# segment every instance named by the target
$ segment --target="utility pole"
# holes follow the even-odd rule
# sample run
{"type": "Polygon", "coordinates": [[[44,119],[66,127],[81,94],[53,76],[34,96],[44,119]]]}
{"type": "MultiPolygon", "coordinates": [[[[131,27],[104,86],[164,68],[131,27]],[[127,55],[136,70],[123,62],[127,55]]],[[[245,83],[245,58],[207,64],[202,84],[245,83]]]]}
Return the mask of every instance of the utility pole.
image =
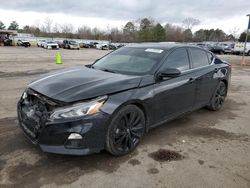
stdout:
{"type": "Polygon", "coordinates": [[[250,14],[248,14],[247,17],[249,17],[248,26],[247,28],[245,42],[243,52],[242,60],[241,65],[245,65],[246,64],[245,61],[245,54],[247,42],[250,28],[250,14]]]}

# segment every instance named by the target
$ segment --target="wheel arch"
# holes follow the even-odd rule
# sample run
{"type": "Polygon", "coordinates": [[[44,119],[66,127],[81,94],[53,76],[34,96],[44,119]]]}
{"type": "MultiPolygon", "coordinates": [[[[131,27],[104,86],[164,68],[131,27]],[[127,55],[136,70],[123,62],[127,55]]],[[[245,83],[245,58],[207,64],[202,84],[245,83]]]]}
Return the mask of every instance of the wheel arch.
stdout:
{"type": "Polygon", "coordinates": [[[145,105],[141,102],[143,101],[137,100],[139,101],[135,100],[137,101],[131,101],[130,105],[131,104],[137,106],[138,108],[142,110],[143,113],[145,118],[146,128],[146,133],[149,129],[149,122],[150,116],[148,111],[150,110],[147,110],[146,106],[143,106],[145,105]]]}
{"type": "Polygon", "coordinates": [[[220,80],[225,83],[225,84],[228,89],[228,81],[225,79],[220,80]]]}
{"type": "Polygon", "coordinates": [[[149,129],[149,127],[150,123],[149,123],[151,118],[150,118],[151,116],[149,111],[143,101],[142,101],[138,99],[132,99],[134,100],[130,100],[123,103],[118,106],[113,112],[111,118],[121,109],[125,106],[129,105],[133,105],[137,107],[141,110],[142,110],[143,113],[145,118],[146,124],[146,133],[149,129]]]}

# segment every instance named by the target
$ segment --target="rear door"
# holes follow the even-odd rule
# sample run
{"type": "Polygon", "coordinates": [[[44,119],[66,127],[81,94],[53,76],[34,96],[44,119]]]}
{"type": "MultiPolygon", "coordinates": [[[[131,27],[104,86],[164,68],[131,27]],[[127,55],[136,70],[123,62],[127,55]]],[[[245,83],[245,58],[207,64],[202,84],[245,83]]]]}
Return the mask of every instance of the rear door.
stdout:
{"type": "Polygon", "coordinates": [[[163,70],[167,68],[175,68],[179,69],[182,73],[180,76],[159,81],[154,85],[154,94],[155,92],[154,101],[154,107],[155,121],[157,122],[172,118],[178,115],[190,110],[194,106],[195,92],[196,87],[194,83],[194,73],[190,69],[190,62],[187,49],[183,47],[174,50],[167,58],[159,70],[163,70]]]}
{"type": "Polygon", "coordinates": [[[198,108],[199,108],[204,106],[208,104],[211,98],[218,83],[218,79],[214,78],[214,74],[218,71],[216,67],[218,67],[213,63],[214,59],[214,58],[213,54],[202,49],[189,47],[189,53],[190,53],[192,69],[195,71],[196,79],[195,81],[197,86],[196,91],[195,106],[193,107],[198,108]]]}

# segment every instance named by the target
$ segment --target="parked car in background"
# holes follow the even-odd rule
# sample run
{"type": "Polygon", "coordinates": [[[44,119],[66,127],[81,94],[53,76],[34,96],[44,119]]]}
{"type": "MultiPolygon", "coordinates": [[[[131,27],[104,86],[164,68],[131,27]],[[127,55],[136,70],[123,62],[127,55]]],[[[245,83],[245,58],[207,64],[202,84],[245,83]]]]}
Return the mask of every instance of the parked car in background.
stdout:
{"type": "Polygon", "coordinates": [[[220,43],[216,44],[219,45],[223,50],[224,54],[232,54],[233,52],[234,47],[234,43],[220,43]]]}
{"type": "Polygon", "coordinates": [[[126,46],[124,44],[121,44],[117,45],[117,48],[120,48],[126,46]]]}
{"type": "Polygon", "coordinates": [[[55,43],[57,43],[59,47],[59,48],[63,48],[64,46],[63,42],[61,41],[55,41],[55,43]]]}
{"type": "Polygon", "coordinates": [[[89,48],[89,45],[87,43],[81,42],[79,44],[80,48],[89,48]]]}
{"type": "Polygon", "coordinates": [[[220,45],[216,44],[205,44],[203,47],[204,49],[209,50],[209,51],[214,53],[217,54],[224,54],[225,53],[224,50],[220,45]]]}
{"type": "Polygon", "coordinates": [[[69,40],[64,40],[63,43],[63,47],[66,49],[75,49],[79,50],[80,48],[79,43],[75,42],[77,41],[69,40]]]}
{"type": "Polygon", "coordinates": [[[88,43],[81,43],[79,44],[81,48],[96,48],[96,44],[95,44],[92,42],[88,43]]]}
{"type": "Polygon", "coordinates": [[[204,43],[197,43],[193,45],[196,45],[202,48],[205,48],[206,44],[204,43]]]}
{"type": "Polygon", "coordinates": [[[44,43],[46,43],[46,40],[38,40],[37,43],[37,47],[43,47],[44,43]]]}
{"type": "MultiPolygon", "coordinates": [[[[236,43],[233,50],[233,53],[238,55],[243,53],[244,49],[244,47],[245,43],[239,42],[240,43],[236,43]]],[[[250,43],[249,41],[246,45],[245,54],[249,56],[250,56],[250,43]]]]}
{"type": "Polygon", "coordinates": [[[17,110],[19,126],[30,140],[35,144],[39,145],[44,152],[75,155],[84,155],[105,150],[114,155],[124,155],[134,151],[147,131],[180,116],[205,107],[210,110],[216,111],[222,108],[225,100],[230,82],[231,72],[231,66],[226,62],[220,59],[212,53],[199,47],[179,44],[166,44],[152,43],[150,44],[139,44],[128,46],[118,49],[98,60],[93,64],[60,71],[51,74],[30,83],[19,100],[17,110]]]}
{"type": "Polygon", "coordinates": [[[109,44],[108,46],[109,50],[116,50],[117,48],[118,47],[114,44],[109,44]]]}
{"type": "Polygon", "coordinates": [[[31,45],[29,41],[25,40],[23,40],[19,39],[17,42],[17,46],[19,46],[30,47],[31,45]]]}
{"type": "Polygon", "coordinates": [[[13,39],[9,38],[7,38],[3,40],[4,46],[13,46],[14,44],[13,43],[13,39]]]}
{"type": "Polygon", "coordinates": [[[43,48],[48,49],[59,49],[59,45],[55,42],[53,41],[49,41],[47,43],[46,41],[43,45],[43,48]]]}
{"type": "Polygon", "coordinates": [[[96,47],[96,49],[105,50],[109,50],[108,44],[97,44],[96,47]]]}
{"type": "Polygon", "coordinates": [[[99,43],[95,42],[91,42],[87,45],[89,45],[89,48],[96,48],[96,45],[99,43]]]}

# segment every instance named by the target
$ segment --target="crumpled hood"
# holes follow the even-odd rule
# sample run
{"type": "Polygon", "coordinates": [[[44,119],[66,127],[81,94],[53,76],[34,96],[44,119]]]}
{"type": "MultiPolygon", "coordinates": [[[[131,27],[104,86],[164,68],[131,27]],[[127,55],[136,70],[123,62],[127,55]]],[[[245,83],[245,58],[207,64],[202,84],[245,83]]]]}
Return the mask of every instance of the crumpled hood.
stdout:
{"type": "Polygon", "coordinates": [[[48,74],[44,77],[33,82],[29,84],[29,88],[30,88],[50,98],[65,102],[72,102],[96,97],[121,91],[138,87],[141,80],[141,76],[134,76],[118,74],[111,73],[89,68],[83,67],[78,68],[66,69],[55,72],[52,74],[48,74]]]}

